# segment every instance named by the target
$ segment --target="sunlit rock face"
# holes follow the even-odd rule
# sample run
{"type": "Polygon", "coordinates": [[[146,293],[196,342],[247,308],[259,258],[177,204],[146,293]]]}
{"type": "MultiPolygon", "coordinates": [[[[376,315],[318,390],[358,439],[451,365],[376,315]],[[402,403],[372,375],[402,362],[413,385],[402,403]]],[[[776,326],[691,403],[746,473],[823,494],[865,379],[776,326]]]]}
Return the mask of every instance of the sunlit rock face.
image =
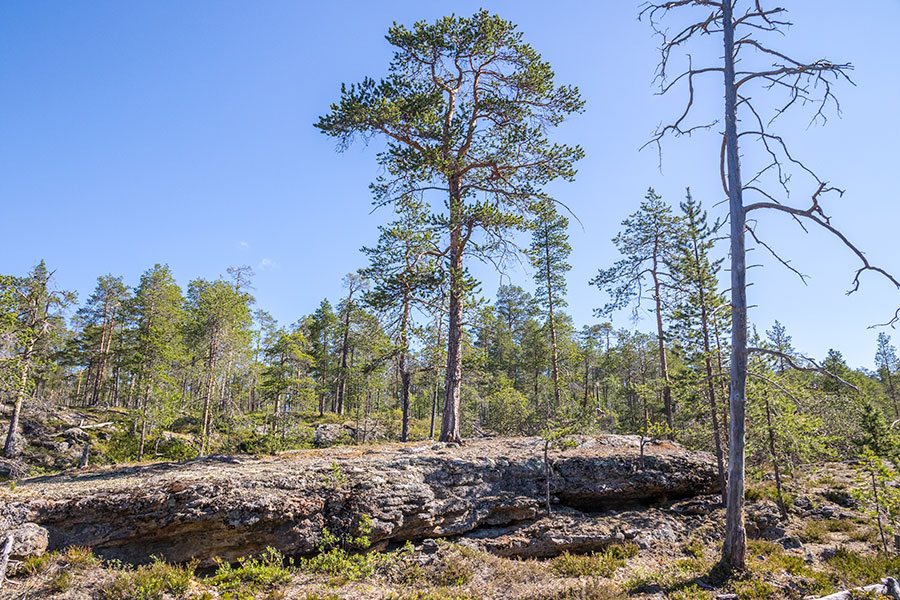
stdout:
{"type": "MultiPolygon", "coordinates": [[[[538,536],[547,500],[543,438],[494,438],[468,441],[465,445],[424,443],[359,446],[304,451],[266,458],[215,456],[186,462],[97,469],[25,480],[13,491],[0,492],[0,530],[11,530],[30,522],[47,531],[49,550],[73,545],[88,546],[101,556],[139,563],[156,554],[172,561],[198,560],[210,565],[215,557],[231,560],[273,547],[289,556],[314,553],[325,529],[341,538],[360,535],[360,521],[371,521],[370,541],[374,544],[467,535],[486,540],[494,530],[497,536],[510,536],[509,526],[516,526],[518,537],[538,536]]],[[[557,544],[501,541],[483,544],[502,554],[543,555],[593,544],[589,536],[611,543],[622,539],[622,532],[602,523],[602,510],[712,493],[717,490],[716,466],[711,454],[687,451],[671,443],[648,444],[642,456],[637,438],[626,436],[574,437],[549,450],[551,504],[559,509],[596,515],[587,531],[557,544]]]]}

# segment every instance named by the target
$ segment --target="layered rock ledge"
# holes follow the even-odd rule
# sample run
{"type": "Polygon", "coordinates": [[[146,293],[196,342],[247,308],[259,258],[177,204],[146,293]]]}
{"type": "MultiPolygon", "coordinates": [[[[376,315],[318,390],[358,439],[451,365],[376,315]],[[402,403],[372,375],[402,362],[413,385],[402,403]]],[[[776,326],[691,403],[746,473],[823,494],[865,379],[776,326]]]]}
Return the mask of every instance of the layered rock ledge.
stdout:
{"type": "MultiPolygon", "coordinates": [[[[288,555],[314,554],[325,530],[343,538],[358,536],[371,519],[370,541],[380,544],[439,537],[509,535],[502,527],[526,525],[542,515],[546,484],[542,438],[495,438],[469,441],[465,445],[422,443],[367,446],[302,451],[266,458],[215,456],[184,462],[95,469],[21,481],[14,490],[0,491],[0,533],[38,526],[46,531],[49,550],[75,545],[88,546],[101,556],[139,563],[156,554],[174,562],[196,559],[207,565],[216,557],[229,560],[263,551],[269,545],[288,555]]],[[[638,438],[627,436],[573,437],[569,447],[550,450],[552,503],[589,512],[713,493],[718,487],[714,460],[710,454],[687,451],[671,443],[648,444],[641,458],[638,438]]],[[[501,544],[503,554],[514,553],[509,544],[501,544]]],[[[597,538],[615,540],[614,532],[597,538]]],[[[540,555],[545,551],[534,549],[525,554],[540,555]]]]}

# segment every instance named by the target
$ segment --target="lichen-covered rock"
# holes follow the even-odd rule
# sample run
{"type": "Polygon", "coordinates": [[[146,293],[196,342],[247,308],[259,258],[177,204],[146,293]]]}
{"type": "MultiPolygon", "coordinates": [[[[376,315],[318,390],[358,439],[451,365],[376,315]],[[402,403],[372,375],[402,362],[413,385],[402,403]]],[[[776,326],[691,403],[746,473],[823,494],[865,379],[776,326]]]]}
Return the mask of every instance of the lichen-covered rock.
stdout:
{"type": "Polygon", "coordinates": [[[549,517],[543,517],[533,522],[515,524],[503,527],[481,528],[465,536],[479,547],[498,556],[528,558],[554,557],[564,552],[574,553],[585,553],[602,550],[612,544],[621,543],[627,539],[625,532],[624,523],[614,518],[600,517],[585,514],[573,509],[564,509],[549,517]]]}
{"type": "MultiPolygon", "coordinates": [[[[364,514],[372,521],[372,543],[454,536],[535,519],[540,515],[546,485],[541,438],[501,438],[471,441],[460,447],[428,443],[381,445],[312,450],[259,459],[218,456],[184,462],[88,470],[22,481],[14,492],[0,491],[0,522],[14,528],[28,521],[48,529],[50,550],[70,545],[88,546],[101,556],[142,563],[155,554],[177,562],[195,558],[208,565],[217,556],[227,560],[263,551],[269,545],[290,556],[313,553],[325,528],[338,535],[359,535],[364,514]]],[[[687,497],[717,491],[715,461],[706,453],[689,452],[669,443],[647,447],[642,467],[638,449],[619,436],[575,437],[575,447],[551,450],[551,492],[558,504],[598,510],[621,504],[687,497]]],[[[590,541],[576,536],[561,545],[575,550],[590,541]]]]}
{"type": "Polygon", "coordinates": [[[350,443],[355,439],[356,431],[349,426],[338,424],[320,424],[315,427],[313,433],[313,445],[317,448],[325,448],[350,443]]]}
{"type": "Polygon", "coordinates": [[[6,530],[0,534],[0,541],[11,535],[13,538],[13,543],[11,552],[11,556],[16,559],[22,559],[31,556],[38,556],[42,554],[47,550],[49,539],[48,530],[33,523],[24,523],[21,526],[6,530]]]}

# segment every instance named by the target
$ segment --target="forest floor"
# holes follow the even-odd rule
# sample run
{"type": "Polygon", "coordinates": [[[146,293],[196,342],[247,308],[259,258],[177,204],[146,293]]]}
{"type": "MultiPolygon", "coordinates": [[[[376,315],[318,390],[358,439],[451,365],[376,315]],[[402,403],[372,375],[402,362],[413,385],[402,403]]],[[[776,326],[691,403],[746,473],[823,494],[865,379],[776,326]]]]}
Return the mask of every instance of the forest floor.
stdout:
{"type": "Polygon", "coordinates": [[[767,481],[754,484],[748,489],[747,520],[750,535],[747,573],[728,573],[715,566],[720,551],[724,510],[716,506],[716,497],[695,498],[693,510],[685,510],[683,502],[644,507],[633,514],[615,513],[657,533],[653,536],[641,536],[599,552],[542,559],[505,558],[486,552],[466,538],[433,540],[365,553],[350,553],[338,550],[292,561],[274,553],[235,564],[202,570],[160,562],[138,567],[102,560],[81,547],[47,554],[15,564],[0,599],[107,600],[161,600],[181,598],[236,600],[486,600],[725,599],[807,598],[877,582],[883,577],[900,575],[900,556],[878,552],[881,543],[874,519],[858,509],[851,493],[857,482],[851,465],[831,463],[798,470],[787,483],[792,505],[790,518],[782,520],[773,501],[773,484],[767,481]]]}

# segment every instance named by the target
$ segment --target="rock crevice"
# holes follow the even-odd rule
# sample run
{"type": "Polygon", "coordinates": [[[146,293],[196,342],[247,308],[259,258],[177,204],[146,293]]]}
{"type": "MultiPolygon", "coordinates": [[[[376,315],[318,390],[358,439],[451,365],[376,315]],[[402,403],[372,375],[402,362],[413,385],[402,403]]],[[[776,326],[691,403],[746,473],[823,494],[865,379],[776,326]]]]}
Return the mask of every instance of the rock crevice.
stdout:
{"type": "MultiPolygon", "coordinates": [[[[266,458],[211,457],[187,462],[104,469],[25,480],[13,491],[0,492],[0,532],[33,523],[47,531],[49,550],[72,545],[90,546],[100,556],[139,563],[156,554],[172,561],[198,560],[207,565],[218,556],[228,561],[273,547],[289,556],[314,553],[325,529],[340,537],[359,536],[363,514],[371,518],[373,544],[483,533],[497,527],[497,536],[510,536],[509,527],[535,521],[542,513],[546,482],[540,437],[473,440],[461,447],[427,443],[313,450],[266,458]]],[[[716,467],[711,455],[687,451],[668,443],[647,446],[641,461],[637,439],[626,436],[578,437],[573,447],[551,451],[551,494],[557,503],[593,511],[625,502],[651,502],[717,492],[716,467]]],[[[524,554],[541,555],[547,551],[522,542],[495,544],[501,553],[510,553],[514,547],[532,548],[524,554]]],[[[621,534],[598,527],[597,536],[617,540],[621,534]]],[[[529,534],[528,528],[516,530],[516,539],[529,534]]]]}

